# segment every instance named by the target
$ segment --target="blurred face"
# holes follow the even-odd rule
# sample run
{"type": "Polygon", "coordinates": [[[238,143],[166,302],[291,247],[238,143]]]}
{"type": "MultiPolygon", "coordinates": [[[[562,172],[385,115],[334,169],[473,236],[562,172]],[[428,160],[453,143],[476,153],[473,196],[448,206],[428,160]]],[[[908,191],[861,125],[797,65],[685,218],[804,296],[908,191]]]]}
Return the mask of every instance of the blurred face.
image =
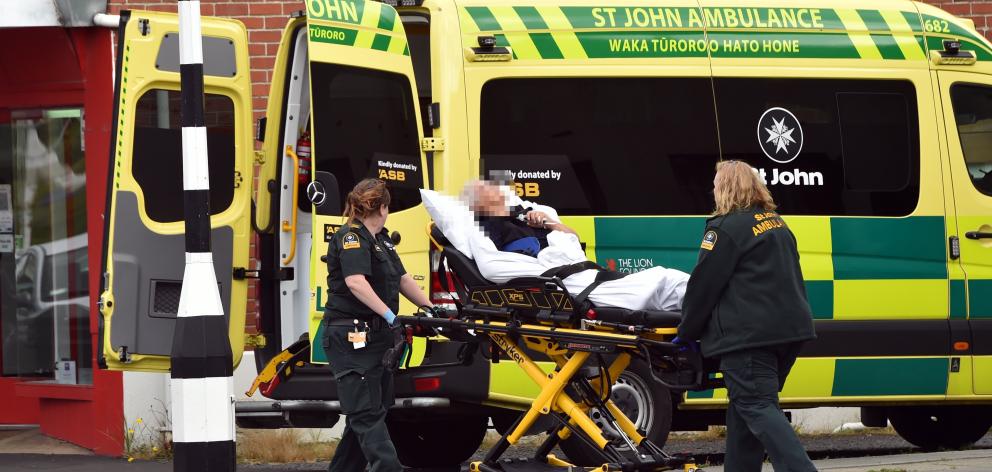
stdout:
{"type": "Polygon", "coordinates": [[[487,183],[483,183],[475,187],[474,192],[475,192],[474,199],[475,204],[472,209],[477,212],[484,215],[491,215],[499,216],[507,213],[507,206],[505,196],[498,186],[487,183]]]}

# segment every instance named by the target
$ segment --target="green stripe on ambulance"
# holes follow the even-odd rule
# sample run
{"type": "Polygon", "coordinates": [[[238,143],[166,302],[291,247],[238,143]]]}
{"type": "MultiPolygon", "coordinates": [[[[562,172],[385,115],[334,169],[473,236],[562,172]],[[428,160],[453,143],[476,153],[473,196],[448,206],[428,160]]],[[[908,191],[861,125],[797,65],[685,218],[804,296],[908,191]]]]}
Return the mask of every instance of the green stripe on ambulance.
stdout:
{"type": "Polygon", "coordinates": [[[463,8],[462,25],[467,34],[474,32],[502,32],[517,59],[654,58],[670,57],[691,58],[713,57],[732,58],[738,57],[911,60],[926,60],[922,35],[916,37],[914,32],[924,31],[919,17],[896,11],[815,9],[811,8],[701,8],[679,7],[491,7],[476,6],[463,8]]]}

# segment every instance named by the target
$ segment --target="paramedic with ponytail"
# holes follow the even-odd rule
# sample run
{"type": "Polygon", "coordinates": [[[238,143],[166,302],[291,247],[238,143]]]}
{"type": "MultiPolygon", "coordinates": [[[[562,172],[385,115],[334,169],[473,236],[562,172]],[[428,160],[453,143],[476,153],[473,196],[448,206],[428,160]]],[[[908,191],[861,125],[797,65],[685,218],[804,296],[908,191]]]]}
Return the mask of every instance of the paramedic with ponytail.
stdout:
{"type": "Polygon", "coordinates": [[[809,472],[816,470],[778,404],[778,396],[804,342],[815,337],[811,312],[807,299],[795,237],[782,218],[774,211],[776,206],[765,184],[748,164],[738,161],[725,161],[718,164],[714,181],[715,215],[707,221],[696,266],[689,280],[683,304],[683,317],[675,342],[697,350],[696,339],[701,340],[702,355],[718,359],[728,393],[727,436],[725,468],[728,472],[757,472],[761,470],[766,450],[776,471],[809,472]]]}
{"type": "Polygon", "coordinates": [[[345,211],[346,223],[332,238],[328,246],[328,300],[325,306],[323,347],[336,382],[342,413],[346,415],[346,427],[329,467],[329,472],[348,472],[369,470],[373,472],[398,472],[403,469],[388,433],[385,421],[388,409],[394,402],[392,369],[384,365],[384,359],[392,357],[393,369],[401,356],[387,356],[395,347],[397,338],[402,339],[402,329],[396,319],[400,292],[417,306],[432,306],[428,299],[405,269],[385,227],[391,197],[383,180],[365,178],[347,196],[345,211]]]}

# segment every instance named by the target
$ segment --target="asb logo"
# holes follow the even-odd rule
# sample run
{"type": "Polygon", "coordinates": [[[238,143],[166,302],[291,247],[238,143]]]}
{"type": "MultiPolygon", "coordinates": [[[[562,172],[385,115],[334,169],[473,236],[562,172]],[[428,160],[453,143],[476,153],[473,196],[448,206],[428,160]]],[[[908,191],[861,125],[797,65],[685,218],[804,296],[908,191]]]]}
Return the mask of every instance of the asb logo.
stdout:
{"type": "Polygon", "coordinates": [[[800,123],[793,113],[783,108],[775,107],[765,111],[759,120],[757,131],[759,143],[765,155],[773,161],[782,164],[788,163],[797,158],[803,148],[803,133],[800,123]]]}

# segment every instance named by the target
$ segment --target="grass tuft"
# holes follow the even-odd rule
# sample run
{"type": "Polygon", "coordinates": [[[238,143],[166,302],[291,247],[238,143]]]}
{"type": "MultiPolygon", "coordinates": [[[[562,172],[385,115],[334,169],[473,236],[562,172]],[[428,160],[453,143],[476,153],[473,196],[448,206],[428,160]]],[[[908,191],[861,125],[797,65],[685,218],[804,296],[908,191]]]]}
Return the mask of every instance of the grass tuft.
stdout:
{"type": "Polygon", "coordinates": [[[299,430],[295,429],[280,429],[276,430],[247,430],[239,431],[237,452],[239,463],[257,464],[262,463],[283,463],[329,461],[333,455],[337,444],[337,440],[327,441],[321,441],[316,436],[308,437],[299,430]]]}

